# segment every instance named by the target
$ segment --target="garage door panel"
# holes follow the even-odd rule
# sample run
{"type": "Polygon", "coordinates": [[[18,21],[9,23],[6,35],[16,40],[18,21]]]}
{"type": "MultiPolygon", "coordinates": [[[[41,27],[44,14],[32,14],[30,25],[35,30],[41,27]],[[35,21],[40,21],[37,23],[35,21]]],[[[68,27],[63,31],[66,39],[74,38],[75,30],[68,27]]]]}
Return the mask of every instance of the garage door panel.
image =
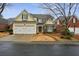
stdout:
{"type": "Polygon", "coordinates": [[[23,32],[23,28],[15,28],[15,30],[14,30],[16,34],[22,34],[23,32]]]}
{"type": "Polygon", "coordinates": [[[35,26],[33,27],[15,27],[14,30],[15,34],[36,34],[36,27],[35,26]]]}

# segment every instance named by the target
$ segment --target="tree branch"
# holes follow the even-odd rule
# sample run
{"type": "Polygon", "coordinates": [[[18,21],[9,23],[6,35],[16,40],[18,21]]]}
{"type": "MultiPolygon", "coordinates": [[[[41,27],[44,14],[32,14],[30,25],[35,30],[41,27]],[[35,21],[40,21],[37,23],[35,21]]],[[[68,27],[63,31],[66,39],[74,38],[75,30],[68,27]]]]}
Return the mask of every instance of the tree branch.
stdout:
{"type": "Polygon", "coordinates": [[[0,8],[0,15],[2,13],[5,7],[6,3],[3,3],[0,8]]]}

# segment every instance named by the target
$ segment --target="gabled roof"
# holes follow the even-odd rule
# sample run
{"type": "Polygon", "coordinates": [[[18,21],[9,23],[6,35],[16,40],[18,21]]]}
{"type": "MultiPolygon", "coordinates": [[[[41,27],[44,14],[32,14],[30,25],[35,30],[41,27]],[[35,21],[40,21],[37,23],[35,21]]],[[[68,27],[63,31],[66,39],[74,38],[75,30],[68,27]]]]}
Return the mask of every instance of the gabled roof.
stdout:
{"type": "Polygon", "coordinates": [[[75,16],[73,16],[69,21],[68,23],[68,27],[74,27],[73,18],[75,18],[76,24],[75,22],[75,27],[78,27],[79,29],[79,19],[75,16]]]}
{"type": "Polygon", "coordinates": [[[25,9],[20,13],[28,13],[25,9]]]}
{"type": "Polygon", "coordinates": [[[26,14],[29,13],[25,10],[24,10],[22,11],[21,12],[21,13],[15,17],[17,18],[24,13],[26,14]]]}
{"type": "MultiPolygon", "coordinates": [[[[79,28],[79,19],[75,16],[71,16],[71,17],[67,24],[69,24],[66,26],[73,28],[74,26],[73,20],[74,18],[76,22],[75,25],[76,28],[79,28]]],[[[58,26],[57,24],[58,28],[60,24],[60,27],[62,25],[61,22],[62,22],[64,18],[63,17],[59,17],[58,19],[57,17],[56,23],[56,25],[58,20],[59,22],[59,24],[58,26]],[[59,20],[59,18],[60,18],[60,19],[59,20]]]]}
{"type": "Polygon", "coordinates": [[[5,19],[0,19],[0,23],[7,24],[8,24],[9,21],[5,19]]]}
{"type": "Polygon", "coordinates": [[[58,20],[63,21],[65,19],[64,16],[60,16],[55,20],[58,20]]]}
{"type": "Polygon", "coordinates": [[[31,14],[32,16],[38,18],[39,19],[40,18],[45,19],[52,18],[52,19],[54,18],[50,15],[46,14],[31,14]]]}
{"type": "Polygon", "coordinates": [[[50,24],[54,24],[53,20],[49,19],[50,20],[47,20],[45,24],[47,25],[50,24]]]}
{"type": "Polygon", "coordinates": [[[32,18],[34,17],[30,14],[29,15],[31,15],[27,17],[30,18],[26,20],[28,21],[36,21],[32,18]]]}
{"type": "MultiPolygon", "coordinates": [[[[70,27],[74,27],[73,20],[74,18],[76,20],[75,27],[79,27],[79,19],[75,16],[73,14],[68,22],[68,25],[66,26],[70,27]]],[[[63,25],[61,24],[64,19],[64,17],[62,16],[58,17],[56,20],[56,25],[58,20],[59,21],[59,25],[63,25]]]]}
{"type": "Polygon", "coordinates": [[[64,16],[60,16],[57,18],[55,23],[58,25],[62,25],[63,21],[65,20],[64,16]],[[60,22],[59,23],[59,24],[56,23],[60,22]]]}
{"type": "MultiPolygon", "coordinates": [[[[25,10],[23,10],[16,18],[16,19],[20,16],[24,14],[22,13],[30,15],[31,18],[35,18],[39,19],[48,20],[50,17],[51,19],[55,18],[50,15],[46,14],[33,14],[29,13],[25,10]]],[[[33,19],[29,19],[26,21],[36,21],[33,19]]],[[[29,17],[29,16],[28,15],[28,17],[29,17]]]]}

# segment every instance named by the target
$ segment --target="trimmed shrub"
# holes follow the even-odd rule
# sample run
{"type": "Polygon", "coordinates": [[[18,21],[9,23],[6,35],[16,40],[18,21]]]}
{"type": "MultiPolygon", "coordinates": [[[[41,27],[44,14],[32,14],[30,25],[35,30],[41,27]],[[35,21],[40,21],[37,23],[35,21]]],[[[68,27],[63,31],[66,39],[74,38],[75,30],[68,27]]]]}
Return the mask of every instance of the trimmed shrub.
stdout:
{"type": "Polygon", "coordinates": [[[13,30],[8,30],[9,34],[13,34],[13,30]]]}
{"type": "Polygon", "coordinates": [[[71,36],[67,36],[69,35],[65,36],[61,36],[62,39],[66,39],[71,40],[71,36]]]}
{"type": "Polygon", "coordinates": [[[67,35],[70,36],[74,36],[72,35],[74,34],[67,29],[66,29],[60,33],[65,36],[67,35]]]}
{"type": "Polygon", "coordinates": [[[71,40],[71,38],[74,34],[75,33],[71,32],[67,29],[66,29],[60,34],[64,35],[60,37],[63,39],[66,39],[71,40]]]}

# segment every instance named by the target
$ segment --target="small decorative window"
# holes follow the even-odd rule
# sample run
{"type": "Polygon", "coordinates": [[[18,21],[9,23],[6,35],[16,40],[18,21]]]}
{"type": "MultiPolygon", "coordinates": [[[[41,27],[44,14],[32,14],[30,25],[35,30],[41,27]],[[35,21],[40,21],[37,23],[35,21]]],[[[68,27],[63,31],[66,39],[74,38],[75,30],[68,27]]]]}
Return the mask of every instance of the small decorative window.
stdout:
{"type": "Polygon", "coordinates": [[[43,23],[43,20],[42,19],[38,19],[38,23],[43,23]]]}
{"type": "Polygon", "coordinates": [[[28,15],[24,14],[22,14],[22,20],[24,20],[28,19],[28,15]]]}
{"type": "Polygon", "coordinates": [[[59,19],[58,21],[57,19],[57,25],[61,24],[60,23],[59,19]]]}
{"type": "Polygon", "coordinates": [[[74,17],[73,19],[73,23],[76,23],[76,19],[74,17]]]}

